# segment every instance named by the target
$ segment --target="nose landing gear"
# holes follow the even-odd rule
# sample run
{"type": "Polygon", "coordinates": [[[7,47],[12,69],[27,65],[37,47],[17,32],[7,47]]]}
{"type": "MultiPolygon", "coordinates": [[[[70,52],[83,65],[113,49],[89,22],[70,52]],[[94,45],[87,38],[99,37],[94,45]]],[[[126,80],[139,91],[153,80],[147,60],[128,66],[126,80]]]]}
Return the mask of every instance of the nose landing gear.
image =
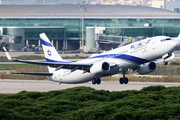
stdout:
{"type": "Polygon", "coordinates": [[[168,65],[168,62],[166,61],[163,62],[164,65],[168,65]]]}

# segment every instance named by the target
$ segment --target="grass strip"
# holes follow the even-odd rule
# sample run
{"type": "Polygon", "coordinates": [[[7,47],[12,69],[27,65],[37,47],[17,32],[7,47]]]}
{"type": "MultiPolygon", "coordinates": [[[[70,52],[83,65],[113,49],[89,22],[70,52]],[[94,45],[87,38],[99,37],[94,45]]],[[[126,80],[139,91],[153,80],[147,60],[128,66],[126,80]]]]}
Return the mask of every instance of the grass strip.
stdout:
{"type": "Polygon", "coordinates": [[[12,65],[13,69],[22,68],[28,68],[26,69],[31,68],[37,68],[38,66],[39,65],[27,64],[0,64],[0,70],[10,70],[10,68],[11,70],[10,65],[12,65]]]}

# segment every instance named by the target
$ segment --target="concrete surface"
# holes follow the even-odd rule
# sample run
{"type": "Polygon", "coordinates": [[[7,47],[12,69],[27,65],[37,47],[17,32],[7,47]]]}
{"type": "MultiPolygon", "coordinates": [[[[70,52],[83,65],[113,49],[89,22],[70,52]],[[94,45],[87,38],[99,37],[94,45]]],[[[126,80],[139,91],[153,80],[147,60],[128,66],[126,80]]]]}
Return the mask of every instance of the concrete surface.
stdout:
{"type": "Polygon", "coordinates": [[[59,85],[59,84],[54,82],[41,80],[15,80],[5,79],[1,79],[0,82],[0,93],[17,93],[23,90],[28,91],[37,91],[44,92],[54,90],[60,90],[74,87],[81,86],[85,86],[94,88],[97,90],[104,90],[115,91],[132,90],[139,90],[143,88],[144,87],[155,85],[162,85],[167,87],[172,86],[180,86],[180,83],[168,83],[150,82],[130,82],[127,84],[122,84],[124,85],[119,84],[118,80],[116,81],[110,81],[104,82],[104,81],[99,85],[94,85],[90,82],[81,84],[63,84],[59,85]]]}

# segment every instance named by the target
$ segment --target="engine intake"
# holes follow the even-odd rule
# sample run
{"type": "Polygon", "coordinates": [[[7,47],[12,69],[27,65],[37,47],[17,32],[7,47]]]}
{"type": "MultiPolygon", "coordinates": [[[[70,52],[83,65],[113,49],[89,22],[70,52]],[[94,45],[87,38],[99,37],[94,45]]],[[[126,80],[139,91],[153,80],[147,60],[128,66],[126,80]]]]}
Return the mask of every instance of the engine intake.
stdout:
{"type": "Polygon", "coordinates": [[[90,73],[94,74],[98,74],[102,73],[107,72],[110,70],[110,66],[109,63],[105,62],[98,62],[94,64],[93,65],[90,69],[90,73]]]}
{"type": "Polygon", "coordinates": [[[149,63],[148,63],[140,65],[140,66],[137,70],[138,73],[142,75],[147,74],[151,72],[154,72],[156,70],[157,66],[155,62],[151,62],[149,63]]]}

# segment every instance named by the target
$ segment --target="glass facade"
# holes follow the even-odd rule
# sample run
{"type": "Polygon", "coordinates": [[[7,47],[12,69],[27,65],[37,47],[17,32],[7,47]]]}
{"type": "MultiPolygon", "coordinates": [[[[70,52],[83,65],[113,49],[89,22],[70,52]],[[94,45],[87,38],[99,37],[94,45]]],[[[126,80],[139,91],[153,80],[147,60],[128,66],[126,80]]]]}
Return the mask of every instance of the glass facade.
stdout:
{"type": "Polygon", "coordinates": [[[60,40],[61,38],[63,41],[64,37],[64,28],[25,28],[25,39],[30,40],[38,40],[40,39],[39,36],[40,33],[46,33],[46,35],[47,35],[49,39],[56,39],[60,40]]]}
{"type": "MultiPolygon", "coordinates": [[[[172,37],[177,37],[180,32],[180,19],[145,19],[147,18],[141,19],[112,19],[109,18],[105,19],[93,18],[89,19],[85,18],[87,19],[84,19],[84,36],[86,32],[86,27],[109,27],[109,29],[106,29],[106,35],[114,35],[118,36],[120,34],[129,37],[129,36],[134,37],[142,36],[149,37],[161,35],[164,35],[172,37]],[[138,27],[144,27],[145,24],[149,24],[151,28],[142,29],[138,29],[138,27]],[[110,28],[110,27],[114,27],[115,28],[110,28]],[[127,27],[125,28],[121,28],[123,27],[127,27]],[[127,28],[128,27],[132,27],[131,28],[127,28]]],[[[46,33],[49,38],[55,40],[63,40],[74,41],[78,41],[82,39],[82,19],[78,19],[53,18],[49,18],[45,19],[45,18],[40,19],[32,18],[15,18],[17,19],[9,18],[1,18],[0,21],[0,26],[4,26],[3,32],[4,36],[8,34],[6,27],[28,27],[30,28],[25,28],[25,35],[24,40],[38,40],[39,38],[39,33],[43,33],[42,32],[46,33]],[[47,27],[54,27],[61,26],[64,28],[40,28],[43,27],[47,27]],[[35,29],[32,27],[36,27],[35,29]]],[[[118,41],[121,39],[117,38],[112,38],[116,40],[114,41],[118,41]]]]}
{"type": "MultiPolygon", "coordinates": [[[[180,29],[180,19],[97,19],[93,18],[95,19],[85,19],[84,22],[84,26],[85,28],[88,27],[144,27],[145,22],[146,23],[149,23],[154,29],[154,31],[153,36],[164,35],[171,36],[169,37],[174,37],[178,36],[180,29]]],[[[55,33],[56,37],[62,37],[64,36],[65,39],[70,40],[77,40],[81,39],[82,34],[81,31],[82,26],[81,21],[81,19],[27,19],[23,18],[25,19],[0,19],[0,26],[47,26],[64,26],[65,28],[65,33],[63,36],[62,34],[59,36],[55,33]]],[[[117,31],[117,33],[123,33],[123,35],[127,36],[131,36],[138,37],[136,36],[135,36],[138,31],[134,30],[128,29],[122,31],[118,31],[120,29],[116,30],[115,30],[115,32],[111,32],[112,33],[115,35],[115,33],[117,31]]],[[[146,36],[151,37],[151,33],[149,33],[149,30],[145,31],[141,30],[143,31],[139,31],[138,35],[139,36],[146,36]]],[[[27,33],[26,36],[30,37],[27,33]]],[[[32,30],[28,30],[26,31],[30,31],[32,30]]],[[[83,31],[86,32],[85,30],[83,31]]]]}
{"type": "Polygon", "coordinates": [[[118,36],[104,35],[99,35],[99,38],[97,39],[102,40],[110,41],[111,43],[111,41],[116,42],[123,42],[123,40],[122,36],[118,36]]]}
{"type": "Polygon", "coordinates": [[[152,37],[153,35],[153,27],[149,28],[145,27],[144,28],[130,27],[131,28],[125,27],[127,28],[107,28],[106,30],[106,34],[108,35],[121,36],[119,35],[124,36],[128,36],[135,37],[139,36],[152,37]]]}

